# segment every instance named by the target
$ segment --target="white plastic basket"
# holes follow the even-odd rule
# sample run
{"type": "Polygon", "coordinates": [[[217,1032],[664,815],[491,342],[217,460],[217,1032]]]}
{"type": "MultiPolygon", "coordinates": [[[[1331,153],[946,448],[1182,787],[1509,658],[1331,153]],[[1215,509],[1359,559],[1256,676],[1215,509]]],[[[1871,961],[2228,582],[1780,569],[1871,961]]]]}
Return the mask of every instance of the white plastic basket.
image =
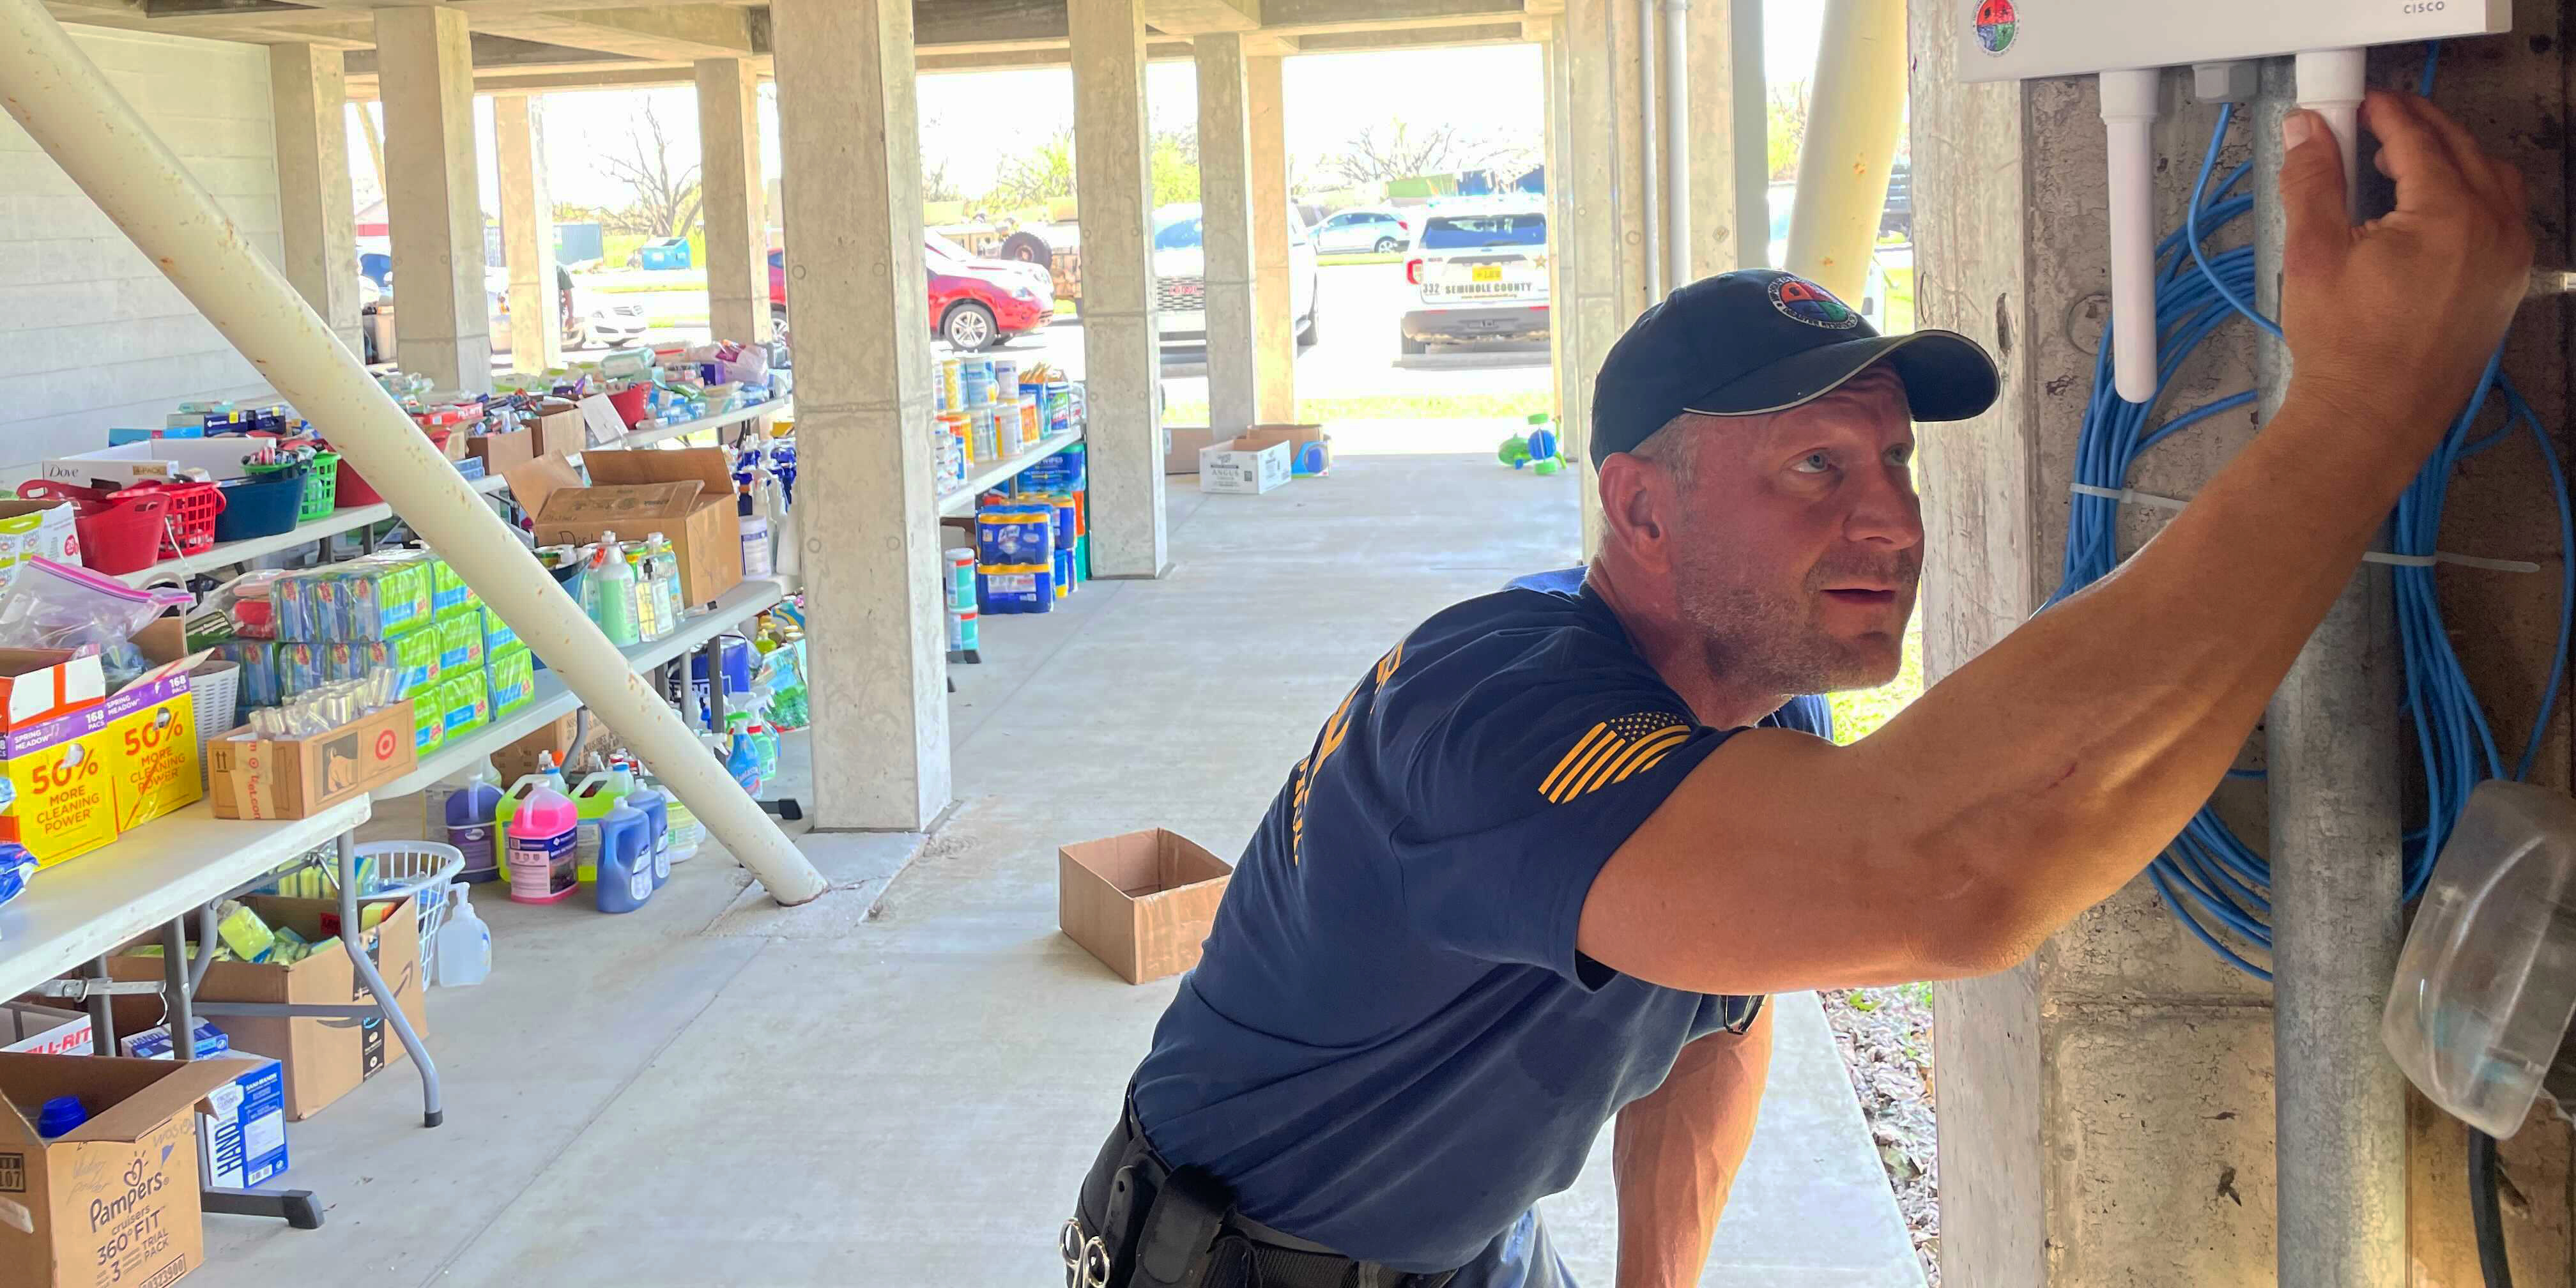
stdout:
{"type": "Polygon", "coordinates": [[[418,908],[419,930],[424,953],[430,952],[433,938],[443,920],[449,898],[449,886],[462,876],[465,856],[455,847],[433,842],[407,840],[365,843],[355,847],[361,871],[369,874],[360,891],[361,899],[385,899],[409,894],[418,908]]]}
{"type": "Polygon", "coordinates": [[[211,659],[190,670],[189,678],[194,704],[202,776],[207,770],[207,745],[210,739],[232,729],[236,709],[240,670],[238,663],[229,660],[211,659]]]}

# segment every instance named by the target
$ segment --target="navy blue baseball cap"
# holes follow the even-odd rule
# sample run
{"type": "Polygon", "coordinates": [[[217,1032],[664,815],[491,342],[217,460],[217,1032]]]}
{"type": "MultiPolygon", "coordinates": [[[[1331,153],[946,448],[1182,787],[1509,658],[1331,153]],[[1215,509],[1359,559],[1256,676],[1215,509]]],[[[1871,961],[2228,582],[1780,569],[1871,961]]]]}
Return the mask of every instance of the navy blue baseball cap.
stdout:
{"type": "Polygon", "coordinates": [[[1913,419],[1924,422],[1963,420],[1981,414],[1999,395],[1999,370],[1983,348],[1964,335],[1935,328],[1886,337],[1824,288],[1797,275],[1770,269],[1748,269],[1712,276],[1682,287],[1642,314],[1607,354],[1596,379],[1589,456],[1596,466],[1612,453],[1630,451],[1678,415],[1749,416],[1785,411],[1823,396],[1884,359],[1903,381],[1913,419]]]}

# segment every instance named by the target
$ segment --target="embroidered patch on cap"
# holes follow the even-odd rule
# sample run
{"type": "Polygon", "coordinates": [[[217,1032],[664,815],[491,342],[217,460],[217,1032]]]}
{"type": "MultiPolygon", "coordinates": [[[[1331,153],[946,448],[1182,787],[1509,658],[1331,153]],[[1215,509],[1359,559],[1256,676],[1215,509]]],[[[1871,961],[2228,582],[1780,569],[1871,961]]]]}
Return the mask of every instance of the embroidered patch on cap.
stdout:
{"type": "Polygon", "coordinates": [[[1782,276],[1771,282],[1769,289],[1770,300],[1783,315],[1800,322],[1830,330],[1850,329],[1859,325],[1860,317],[1824,288],[1801,278],[1782,276]]]}

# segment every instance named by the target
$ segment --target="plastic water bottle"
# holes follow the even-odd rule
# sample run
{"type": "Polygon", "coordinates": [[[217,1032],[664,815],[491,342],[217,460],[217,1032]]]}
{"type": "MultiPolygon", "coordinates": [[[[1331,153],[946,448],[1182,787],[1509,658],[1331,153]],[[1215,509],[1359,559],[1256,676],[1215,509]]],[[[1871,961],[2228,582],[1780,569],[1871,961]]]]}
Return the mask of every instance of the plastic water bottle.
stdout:
{"type": "Polygon", "coordinates": [[[602,913],[621,914],[635,911],[648,901],[655,891],[650,823],[644,814],[620,798],[599,821],[600,846],[595,883],[596,908],[602,913]]]}
{"type": "Polygon", "coordinates": [[[492,960],[491,937],[488,926],[470,906],[469,885],[457,883],[450,889],[450,905],[435,939],[435,983],[443,987],[471,986],[483,982],[490,974],[492,960]]]}
{"type": "Polygon", "coordinates": [[[638,639],[645,642],[655,641],[669,633],[669,627],[663,622],[661,599],[653,576],[646,565],[647,547],[640,543],[623,549],[622,557],[629,571],[638,639]]]}
{"type": "Polygon", "coordinates": [[[479,883],[493,881],[500,877],[497,829],[497,818],[503,792],[488,779],[495,776],[489,758],[473,769],[465,785],[450,792],[441,807],[440,821],[447,842],[464,856],[463,881],[479,883]]]}
{"type": "Polygon", "coordinates": [[[661,602],[664,621],[675,631],[684,614],[679,565],[674,546],[662,532],[652,532],[647,535],[648,565],[653,571],[653,587],[661,602]]]}
{"type": "MultiPolygon", "coordinates": [[[[540,783],[519,802],[506,828],[510,899],[517,902],[545,904],[558,901],[572,894],[578,886],[575,850],[577,815],[572,800],[551,784],[540,783]]],[[[541,753],[540,767],[551,782],[561,782],[548,757],[541,753]]]]}

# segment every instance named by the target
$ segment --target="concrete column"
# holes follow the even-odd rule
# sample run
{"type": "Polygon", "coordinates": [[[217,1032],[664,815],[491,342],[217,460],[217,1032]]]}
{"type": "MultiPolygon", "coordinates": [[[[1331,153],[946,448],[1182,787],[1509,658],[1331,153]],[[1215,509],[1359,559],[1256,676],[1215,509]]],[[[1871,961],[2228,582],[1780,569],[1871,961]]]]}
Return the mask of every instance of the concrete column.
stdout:
{"type": "Polygon", "coordinates": [[[1222,432],[1235,432],[1259,421],[1254,275],[1254,231],[1251,215],[1250,162],[1243,39],[1238,33],[1198,35],[1195,46],[1207,336],[1210,426],[1222,432]]]}
{"type": "Polygon", "coordinates": [[[402,368],[430,375],[443,388],[488,390],[491,382],[489,305],[484,282],[485,239],[478,192],[473,113],[473,70],[465,13],[448,7],[397,7],[373,11],[387,150],[387,190],[396,308],[397,358],[402,368]]]}
{"type": "Polygon", "coordinates": [[[747,59],[706,59],[695,63],[702,159],[701,175],[712,333],[719,340],[761,341],[770,337],[769,283],[757,71],[747,59]]]}
{"type": "Polygon", "coordinates": [[[1567,0],[1550,66],[1560,110],[1556,162],[1548,175],[1559,205],[1552,232],[1552,253],[1558,257],[1552,328],[1562,331],[1559,400],[1568,454],[1576,463],[1583,500],[1583,548],[1587,556],[1597,549],[1601,530],[1595,478],[1587,458],[1592,395],[1599,362],[1647,302],[1641,210],[1633,196],[1642,177],[1641,144],[1634,127],[1639,115],[1636,6],[1628,0],[1567,0]]]}
{"type": "Polygon", "coordinates": [[[1251,221],[1253,244],[1257,420],[1267,423],[1286,423],[1298,420],[1295,380],[1296,337],[1290,268],[1289,203],[1284,132],[1283,57],[1251,56],[1244,63],[1246,114],[1249,126],[1251,221]]]}
{"type": "Polygon", "coordinates": [[[532,372],[552,369],[562,364],[562,331],[551,203],[546,180],[541,115],[533,97],[522,94],[495,95],[494,114],[504,256],[509,276],[511,364],[515,370],[532,372]]]}
{"type": "Polygon", "coordinates": [[[298,292],[352,353],[362,354],[352,187],[346,147],[344,66],[340,49],[304,44],[271,45],[271,87],[284,252],[282,271],[298,292]]]}
{"type": "Polygon", "coordinates": [[[801,494],[830,500],[800,507],[814,694],[817,826],[916,830],[933,822],[951,798],[944,611],[929,433],[931,398],[912,9],[904,0],[774,0],[772,14],[783,158],[788,281],[796,328],[801,494]]]}
{"type": "Polygon", "coordinates": [[[1689,175],[1691,227],[1683,231],[1690,246],[1692,279],[1761,264],[1767,243],[1767,135],[1760,3],[1755,0],[1694,0],[1690,12],[1688,89],[1693,119],[1709,125],[1691,140],[1689,175]]]}
{"type": "Polygon", "coordinates": [[[1142,0],[1068,0],[1074,78],[1077,196],[1082,227],[1084,327],[1093,567],[1103,577],[1154,578],[1167,568],[1162,450],[1157,391],[1159,360],[1150,249],[1150,203],[1144,71],[1145,53],[1142,0]]]}

